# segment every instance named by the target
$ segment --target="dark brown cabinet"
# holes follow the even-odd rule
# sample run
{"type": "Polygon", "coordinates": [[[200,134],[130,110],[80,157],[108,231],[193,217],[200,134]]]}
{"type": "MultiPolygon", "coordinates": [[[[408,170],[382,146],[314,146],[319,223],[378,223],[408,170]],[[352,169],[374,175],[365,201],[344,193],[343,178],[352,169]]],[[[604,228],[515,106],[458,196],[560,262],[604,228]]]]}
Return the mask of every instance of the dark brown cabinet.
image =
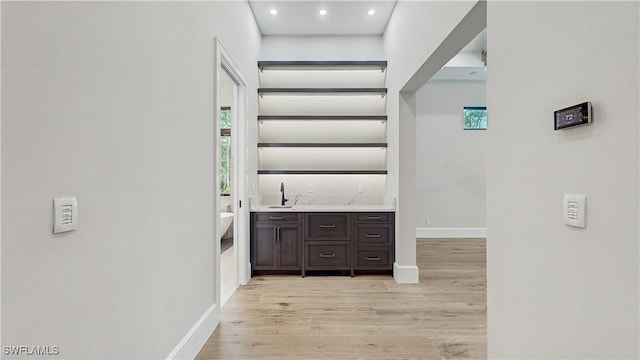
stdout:
{"type": "Polygon", "coordinates": [[[251,257],[252,271],[302,271],[302,227],[300,214],[288,213],[281,214],[277,213],[253,213],[251,217],[252,228],[251,229],[251,257]]]}
{"type": "Polygon", "coordinates": [[[354,271],[363,270],[392,270],[394,259],[394,213],[357,213],[355,220],[354,228],[353,267],[354,271]]]}
{"type": "Polygon", "coordinates": [[[392,268],[393,264],[393,249],[389,248],[361,247],[356,247],[354,251],[354,270],[388,270],[392,268]]]}
{"type": "Polygon", "coordinates": [[[380,224],[376,225],[366,224],[356,224],[355,228],[354,245],[359,246],[390,246],[393,242],[393,234],[392,232],[393,228],[391,224],[380,224]]]}
{"type": "Polygon", "coordinates": [[[347,213],[305,213],[305,241],[322,240],[340,240],[349,241],[351,238],[351,214],[347,213]]]}
{"type": "Polygon", "coordinates": [[[300,272],[304,277],[307,271],[349,271],[352,276],[358,271],[375,271],[388,272],[393,269],[394,255],[394,213],[336,213],[330,212],[280,213],[256,212],[251,215],[251,252],[252,272],[300,272]]]}
{"type": "Polygon", "coordinates": [[[312,271],[322,270],[327,271],[352,271],[351,249],[352,229],[352,213],[305,213],[304,218],[305,231],[304,242],[304,266],[303,277],[307,270],[312,271]]]}
{"type": "Polygon", "coordinates": [[[335,242],[331,241],[325,241],[323,242],[305,242],[305,250],[306,248],[305,257],[306,262],[305,266],[305,270],[350,270],[350,247],[348,243],[343,241],[339,241],[335,242]]]}

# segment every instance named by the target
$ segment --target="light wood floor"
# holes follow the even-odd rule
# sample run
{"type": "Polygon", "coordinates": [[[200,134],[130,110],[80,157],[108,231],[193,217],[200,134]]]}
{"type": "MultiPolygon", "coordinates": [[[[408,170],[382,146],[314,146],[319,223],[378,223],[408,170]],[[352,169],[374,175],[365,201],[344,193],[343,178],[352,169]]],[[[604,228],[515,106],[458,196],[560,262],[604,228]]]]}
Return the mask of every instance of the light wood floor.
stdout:
{"type": "Polygon", "coordinates": [[[419,239],[417,245],[417,260],[420,271],[420,284],[398,284],[389,276],[324,277],[274,276],[261,276],[253,278],[248,285],[240,287],[222,309],[222,320],[199,354],[197,359],[386,359],[486,359],[486,280],[485,239],[419,239]]]}

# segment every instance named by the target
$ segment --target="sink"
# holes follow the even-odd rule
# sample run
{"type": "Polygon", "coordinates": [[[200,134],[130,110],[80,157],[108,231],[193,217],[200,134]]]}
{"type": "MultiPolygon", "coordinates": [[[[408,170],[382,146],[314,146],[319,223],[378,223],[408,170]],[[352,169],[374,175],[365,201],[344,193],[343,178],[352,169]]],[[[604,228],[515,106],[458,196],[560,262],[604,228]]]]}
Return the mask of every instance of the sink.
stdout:
{"type": "Polygon", "coordinates": [[[270,205],[272,206],[268,206],[268,208],[293,208],[293,206],[291,205],[270,205]]]}

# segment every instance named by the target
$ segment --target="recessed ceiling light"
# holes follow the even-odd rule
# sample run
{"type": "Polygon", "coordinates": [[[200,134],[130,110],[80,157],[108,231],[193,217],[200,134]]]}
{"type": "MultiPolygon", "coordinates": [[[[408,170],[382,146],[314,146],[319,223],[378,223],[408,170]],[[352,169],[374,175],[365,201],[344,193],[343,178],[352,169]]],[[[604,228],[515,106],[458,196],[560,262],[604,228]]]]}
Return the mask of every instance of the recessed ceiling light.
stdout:
{"type": "Polygon", "coordinates": [[[323,16],[327,15],[327,10],[323,9],[319,11],[319,13],[322,17],[323,16]]]}
{"type": "Polygon", "coordinates": [[[278,11],[276,9],[272,9],[269,11],[271,15],[277,15],[278,11]]]}
{"type": "Polygon", "coordinates": [[[372,9],[368,10],[368,15],[374,15],[376,13],[375,9],[372,9]]]}

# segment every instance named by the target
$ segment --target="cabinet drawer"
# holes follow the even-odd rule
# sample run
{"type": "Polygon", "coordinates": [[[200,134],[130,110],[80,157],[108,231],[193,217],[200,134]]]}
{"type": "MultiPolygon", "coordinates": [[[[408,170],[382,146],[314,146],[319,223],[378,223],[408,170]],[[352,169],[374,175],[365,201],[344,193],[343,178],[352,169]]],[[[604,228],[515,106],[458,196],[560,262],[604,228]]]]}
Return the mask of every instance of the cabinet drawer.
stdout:
{"type": "Polygon", "coordinates": [[[390,223],[393,218],[393,213],[358,213],[356,216],[356,222],[361,223],[390,223]]]}
{"type": "Polygon", "coordinates": [[[350,247],[348,243],[344,242],[339,243],[325,244],[326,243],[316,244],[311,244],[307,243],[305,246],[306,252],[306,269],[311,270],[346,270],[350,269],[350,247]]]}
{"type": "Polygon", "coordinates": [[[318,214],[313,213],[309,214],[306,214],[305,232],[306,232],[305,240],[350,240],[350,233],[351,229],[350,214],[344,213],[326,213],[318,214]]]}
{"type": "Polygon", "coordinates": [[[357,270],[391,270],[393,261],[393,249],[389,247],[385,248],[378,248],[360,247],[355,249],[354,254],[354,262],[355,260],[354,268],[357,270]]]}
{"type": "Polygon", "coordinates": [[[299,213],[254,213],[255,221],[259,223],[272,223],[276,222],[281,223],[299,223],[301,216],[299,213]]]}
{"type": "Polygon", "coordinates": [[[355,245],[380,246],[388,246],[393,244],[393,233],[392,235],[393,227],[389,224],[383,224],[379,225],[356,225],[355,238],[355,245]]]}

